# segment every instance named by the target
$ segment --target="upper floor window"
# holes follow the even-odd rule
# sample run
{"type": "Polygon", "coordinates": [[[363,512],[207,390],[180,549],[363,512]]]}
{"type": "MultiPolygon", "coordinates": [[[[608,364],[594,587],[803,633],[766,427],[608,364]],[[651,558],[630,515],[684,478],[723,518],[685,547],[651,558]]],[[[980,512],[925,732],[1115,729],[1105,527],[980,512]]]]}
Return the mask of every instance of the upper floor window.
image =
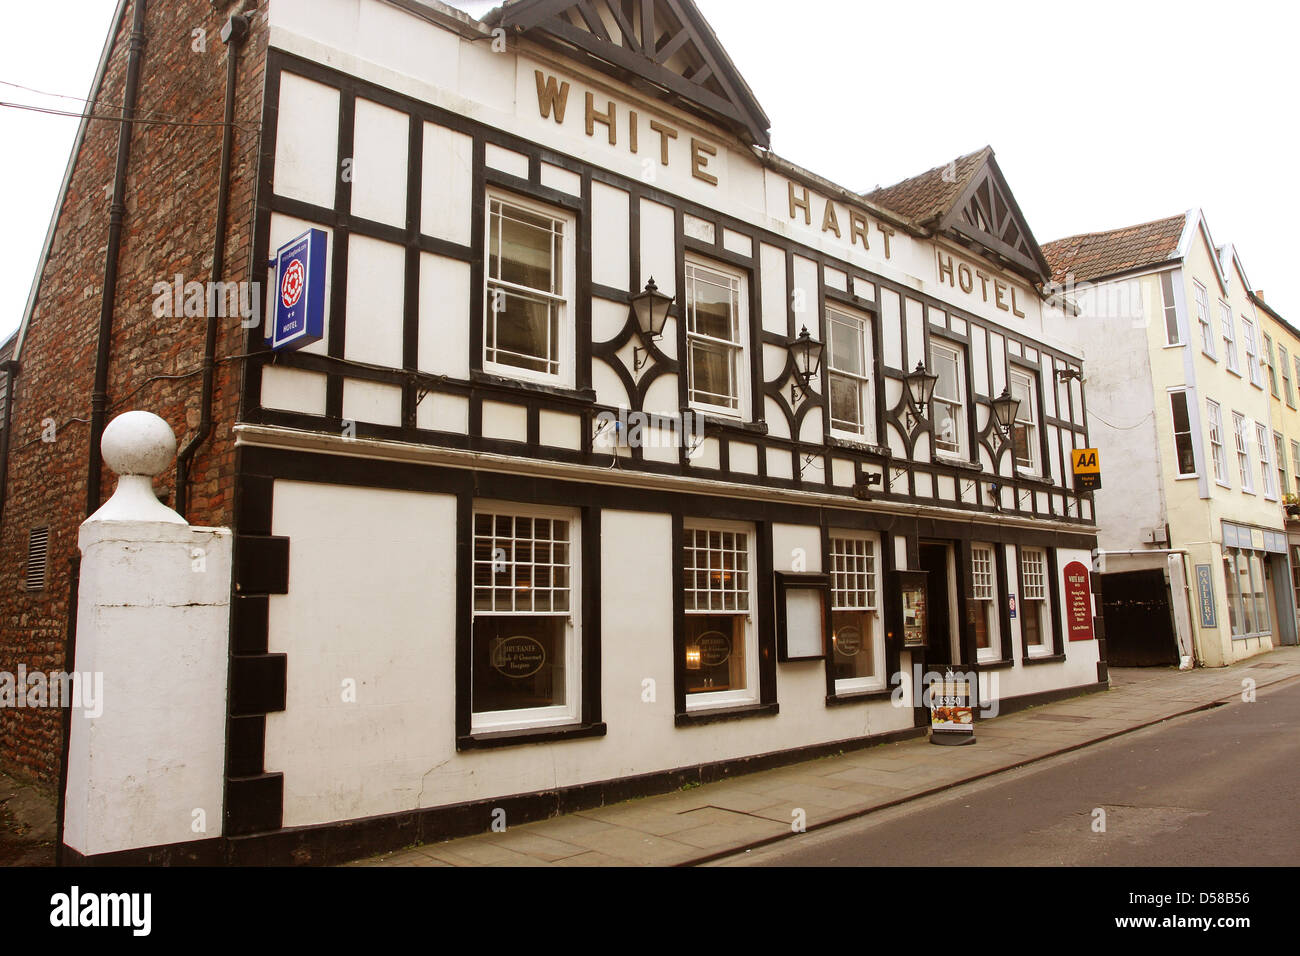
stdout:
{"type": "Polygon", "coordinates": [[[1198,281],[1194,281],[1195,299],[1203,353],[1212,358],[1217,359],[1213,331],[1211,323],[1208,295],[1206,288],[1198,281]]]}
{"type": "Polygon", "coordinates": [[[935,449],[941,453],[966,457],[966,391],[964,357],[959,347],[947,345],[932,339],[930,369],[938,376],[931,402],[931,420],[933,424],[935,449]]]}
{"type": "Polygon", "coordinates": [[[573,218],[523,200],[489,194],[488,203],[487,256],[483,368],[523,378],[571,385],[573,380],[574,304],[573,218]]]}
{"type": "Polygon", "coordinates": [[[1186,391],[1171,391],[1170,395],[1173,430],[1178,472],[1179,477],[1189,477],[1197,474],[1186,391]]]}
{"type": "Polygon", "coordinates": [[[1245,418],[1241,413],[1233,412],[1235,446],[1243,492],[1254,494],[1254,490],[1249,458],[1249,444],[1248,425],[1245,418]]]}
{"type": "Polygon", "coordinates": [[[1277,496],[1277,491],[1274,485],[1274,480],[1271,445],[1268,430],[1264,424],[1256,423],[1256,434],[1262,477],[1262,487],[1265,498],[1274,500],[1277,496]]]}
{"type": "Polygon", "coordinates": [[[1290,445],[1292,464],[1292,473],[1294,477],[1295,485],[1295,492],[1300,495],[1300,442],[1294,441],[1290,441],[1290,445]]]}
{"type": "Polygon", "coordinates": [[[1273,343],[1271,338],[1266,332],[1263,337],[1270,389],[1274,398],[1280,397],[1274,359],[1273,343]]]}
{"type": "Polygon", "coordinates": [[[832,663],[836,694],[885,688],[884,638],[880,620],[879,576],[877,566],[877,542],[874,536],[844,535],[832,534],[830,541],[830,564],[832,591],[832,663]]]}
{"type": "Polygon", "coordinates": [[[1210,441],[1215,478],[1218,483],[1224,486],[1229,486],[1229,478],[1223,436],[1223,425],[1220,406],[1214,401],[1207,399],[1207,413],[1210,441]]]}
{"type": "Polygon", "coordinates": [[[1291,359],[1287,349],[1278,342],[1278,361],[1283,387],[1283,393],[1286,402],[1290,407],[1295,408],[1295,398],[1290,371],[1291,359]]]}
{"type": "Polygon", "coordinates": [[[1230,308],[1226,302],[1220,300],[1220,313],[1223,339],[1225,344],[1225,355],[1227,367],[1231,371],[1239,373],[1239,362],[1235,336],[1234,323],[1230,308]]]}
{"type": "Polygon", "coordinates": [[[1030,471],[1036,471],[1038,435],[1037,416],[1036,387],[1035,376],[1031,373],[1014,370],[1010,372],[1010,389],[1012,396],[1019,400],[1015,423],[1015,453],[1017,466],[1030,471]]]}
{"type": "Polygon", "coordinates": [[[1171,272],[1161,273],[1161,283],[1163,310],[1166,330],[1167,345],[1178,345],[1182,344],[1177,317],[1177,311],[1171,272]]]}
{"type": "Polygon", "coordinates": [[[868,441],[875,441],[874,408],[869,373],[872,367],[871,326],[865,318],[837,309],[828,309],[826,319],[829,336],[828,374],[830,395],[831,429],[868,441]]]}
{"type": "Polygon", "coordinates": [[[1252,384],[1262,388],[1263,384],[1259,366],[1257,343],[1256,342],[1254,326],[1250,319],[1243,315],[1242,320],[1243,340],[1245,351],[1248,376],[1252,384]]]}
{"type": "Polygon", "coordinates": [[[1278,488],[1280,494],[1285,494],[1290,484],[1287,467],[1287,459],[1283,436],[1279,432],[1274,432],[1274,450],[1279,481],[1278,488]]]}
{"type": "Polygon", "coordinates": [[[739,273],[688,259],[685,265],[689,401],[693,407],[733,418],[744,418],[747,411],[745,351],[748,337],[748,315],[746,285],[739,273]]]}

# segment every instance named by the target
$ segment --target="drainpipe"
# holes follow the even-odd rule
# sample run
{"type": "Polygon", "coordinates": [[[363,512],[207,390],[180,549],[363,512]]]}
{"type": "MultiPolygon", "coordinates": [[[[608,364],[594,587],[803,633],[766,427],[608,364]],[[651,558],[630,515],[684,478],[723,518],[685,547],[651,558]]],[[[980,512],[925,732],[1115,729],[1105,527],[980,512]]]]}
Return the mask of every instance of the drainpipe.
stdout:
{"type": "Polygon", "coordinates": [[[145,43],[144,25],[146,0],[135,0],[132,29],[129,40],[128,62],[113,188],[101,307],[90,425],[86,505],[87,517],[100,507],[102,462],[100,445],[104,429],[107,406],[107,386],[113,317],[118,278],[118,264],[125,207],[126,182],[130,151],[133,121],[137,99],[142,54],[145,43]]]}
{"type": "Polygon", "coordinates": [[[221,155],[211,280],[207,302],[207,320],[201,393],[201,420],[194,436],[177,455],[175,509],[182,517],[186,517],[190,466],[195,454],[211,434],[213,426],[212,412],[217,331],[217,300],[220,292],[217,284],[224,282],[224,264],[233,146],[233,125],[239,51],[250,30],[249,21],[245,16],[237,14],[231,17],[221,31],[221,38],[228,48],[222,151],[221,155]]]}

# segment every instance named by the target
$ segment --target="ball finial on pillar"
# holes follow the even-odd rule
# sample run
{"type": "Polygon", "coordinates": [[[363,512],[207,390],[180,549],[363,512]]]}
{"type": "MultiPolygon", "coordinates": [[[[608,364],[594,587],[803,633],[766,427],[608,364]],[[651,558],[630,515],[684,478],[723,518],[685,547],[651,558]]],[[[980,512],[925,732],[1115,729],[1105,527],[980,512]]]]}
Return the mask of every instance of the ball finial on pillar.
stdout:
{"type": "Polygon", "coordinates": [[[173,431],[164,419],[151,412],[136,410],[118,415],[105,429],[100,443],[104,463],[119,475],[118,485],[112,497],[88,521],[119,521],[187,523],[183,517],[159,501],[153,490],[152,480],[166,470],[176,455],[177,443],[173,431]]]}

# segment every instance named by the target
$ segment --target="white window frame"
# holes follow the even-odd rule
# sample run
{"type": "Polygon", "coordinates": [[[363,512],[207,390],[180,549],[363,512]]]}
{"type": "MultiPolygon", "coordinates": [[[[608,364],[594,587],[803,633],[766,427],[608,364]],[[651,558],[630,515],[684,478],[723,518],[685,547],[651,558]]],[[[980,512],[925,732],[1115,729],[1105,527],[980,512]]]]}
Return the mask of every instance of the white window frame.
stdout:
{"type": "Polygon", "coordinates": [[[1023,387],[1029,402],[1021,401],[1017,409],[1015,422],[1012,427],[1025,426],[1028,435],[1027,448],[1022,448],[1017,440],[1015,447],[1015,454],[1028,456],[1027,465],[1017,458],[1015,462],[1017,470],[1024,473],[1035,475],[1039,474],[1039,457],[1038,453],[1039,435],[1037,386],[1037,377],[1032,373],[1013,367],[1008,375],[1012,388],[1018,384],[1023,387]]]}
{"type": "Polygon", "coordinates": [[[565,704],[545,707],[499,711],[475,711],[473,703],[474,680],[471,663],[470,688],[471,733],[484,733],[578,724],[581,718],[581,651],[582,633],[581,516],[578,510],[517,503],[506,501],[476,499],[473,504],[470,532],[471,561],[477,550],[478,538],[476,532],[477,518],[481,515],[539,518],[567,521],[569,526],[569,607],[567,611],[516,611],[478,610],[471,590],[471,642],[474,638],[474,621],[480,617],[563,617],[567,619],[565,639],[565,704]]]}
{"type": "Polygon", "coordinates": [[[882,561],[880,535],[849,531],[831,530],[830,535],[830,550],[828,566],[830,572],[832,611],[866,612],[872,615],[872,649],[876,673],[870,677],[836,679],[834,683],[836,696],[884,689],[887,685],[884,627],[882,617],[882,561]],[[853,557],[836,546],[842,543],[866,544],[870,581],[863,596],[856,596],[856,590],[847,588],[844,581],[853,557]]]}
{"type": "Polygon", "coordinates": [[[1273,398],[1281,398],[1278,386],[1272,337],[1261,329],[1264,348],[1264,353],[1268,375],[1269,390],[1273,398]]]}
{"type": "Polygon", "coordinates": [[[1254,494],[1253,479],[1249,457],[1249,443],[1248,424],[1246,419],[1241,413],[1234,411],[1233,416],[1235,446],[1243,493],[1254,494]]]}
{"type": "Polygon", "coordinates": [[[1283,397],[1287,405],[1292,408],[1296,408],[1294,390],[1290,371],[1292,357],[1287,348],[1277,341],[1278,360],[1283,388],[1283,397]]]}
{"type": "Polygon", "coordinates": [[[716,416],[746,421],[750,420],[750,378],[749,373],[750,335],[750,313],[747,277],[739,270],[699,257],[687,255],[685,261],[685,309],[686,347],[685,360],[687,379],[688,401],[691,408],[716,416]],[[736,295],[736,313],[732,321],[736,339],[726,340],[694,332],[693,281],[700,272],[713,274],[703,277],[731,285],[736,295]],[[692,346],[695,341],[730,350],[733,362],[732,381],[736,391],[734,408],[697,399],[695,395],[694,369],[692,346]]]}
{"type": "Polygon", "coordinates": [[[1195,435],[1192,429],[1191,404],[1189,394],[1185,388],[1170,388],[1168,394],[1170,403],[1171,425],[1171,433],[1173,440],[1174,463],[1176,480],[1194,478],[1199,477],[1199,470],[1196,463],[1196,450],[1195,435]],[[1185,435],[1192,455],[1192,470],[1188,472],[1183,472],[1178,447],[1180,435],[1185,435]],[[1187,417],[1188,429],[1184,432],[1180,432],[1177,428],[1174,406],[1176,396],[1182,396],[1184,409],[1187,417]]]}
{"type": "Polygon", "coordinates": [[[1274,465],[1272,461],[1272,452],[1269,431],[1265,424],[1256,422],[1256,440],[1259,452],[1262,477],[1262,490],[1265,500],[1277,501],[1277,491],[1274,486],[1275,482],[1274,465]]]}
{"type": "Polygon", "coordinates": [[[503,190],[489,188],[485,190],[484,275],[484,306],[481,360],[484,371],[504,377],[568,387],[575,385],[576,308],[575,303],[576,277],[576,217],[563,209],[540,203],[503,190]],[[511,206],[534,215],[546,217],[561,225],[560,251],[563,261],[559,274],[561,293],[557,294],[511,283],[490,277],[491,250],[487,248],[491,242],[494,203],[511,206]],[[552,302],[560,309],[557,323],[559,340],[556,344],[556,371],[548,373],[496,361],[489,358],[489,327],[496,301],[494,286],[507,292],[514,291],[552,302]]]}
{"type": "Polygon", "coordinates": [[[1238,354],[1235,334],[1234,321],[1230,306],[1224,300],[1219,300],[1222,333],[1225,345],[1225,352],[1226,364],[1229,371],[1240,375],[1238,354]]]}
{"type": "Polygon", "coordinates": [[[972,560],[971,572],[972,598],[976,606],[976,612],[986,615],[985,627],[989,637],[989,648],[977,648],[977,660],[981,662],[1001,660],[1002,635],[1000,629],[1000,601],[997,570],[997,548],[1003,546],[980,542],[972,542],[971,548],[972,560]],[[983,566],[987,561],[987,569],[983,566]]]}
{"type": "Polygon", "coordinates": [[[1255,335],[1254,325],[1250,319],[1243,315],[1242,318],[1243,335],[1246,357],[1248,378],[1251,384],[1262,390],[1264,386],[1260,368],[1258,345],[1255,335]]]}
{"type": "MultiPolygon", "coordinates": [[[[748,587],[748,607],[744,612],[713,609],[695,610],[685,609],[685,616],[708,615],[725,615],[744,616],[745,663],[746,687],[738,690],[685,693],[686,711],[690,712],[754,704],[760,702],[759,673],[759,649],[756,622],[757,600],[756,531],[754,524],[748,523],[687,518],[683,523],[684,532],[699,531],[714,531],[740,533],[746,536],[748,587]]],[[[686,551],[690,549],[689,536],[684,534],[680,573],[677,582],[685,597],[684,573],[687,566],[686,551]]]]}
{"type": "Polygon", "coordinates": [[[1173,285],[1173,272],[1162,272],[1160,278],[1162,301],[1162,316],[1164,320],[1166,335],[1166,347],[1177,347],[1185,344],[1181,338],[1181,330],[1178,320],[1176,302],[1173,285]]]}
{"type": "Polygon", "coordinates": [[[1286,450],[1284,437],[1280,432],[1274,431],[1273,435],[1276,472],[1278,477],[1278,493],[1279,497],[1286,495],[1290,482],[1288,470],[1286,450]]]}
{"type": "Polygon", "coordinates": [[[928,410],[931,422],[935,425],[936,411],[935,407],[938,399],[955,406],[956,412],[954,426],[958,447],[956,451],[938,447],[937,425],[932,434],[932,450],[935,457],[966,461],[970,459],[967,421],[969,412],[968,387],[966,380],[965,353],[961,346],[932,338],[930,350],[930,370],[933,374],[936,367],[936,352],[950,354],[956,368],[956,383],[958,395],[954,396],[942,396],[937,381],[928,410]]]}
{"type": "Polygon", "coordinates": [[[1293,479],[1295,483],[1295,492],[1300,495],[1300,441],[1291,440],[1290,445],[1292,464],[1293,479]]]}
{"type": "Polygon", "coordinates": [[[1216,482],[1226,488],[1231,488],[1226,458],[1226,452],[1223,439],[1223,424],[1221,412],[1221,408],[1218,403],[1207,398],[1207,417],[1213,465],[1216,482]]]}
{"type": "Polygon", "coordinates": [[[824,325],[827,331],[826,365],[829,417],[831,434],[851,440],[873,444],[877,442],[875,416],[874,388],[870,375],[874,369],[873,328],[868,317],[838,306],[827,306],[824,325]],[[833,414],[833,399],[831,395],[831,381],[835,376],[856,382],[859,389],[859,413],[862,423],[860,431],[839,423],[833,414]],[[856,337],[861,351],[862,374],[836,369],[833,364],[835,338],[837,325],[846,325],[855,330],[847,333],[856,337]]]}
{"type": "Polygon", "coordinates": [[[1202,352],[1211,359],[1217,361],[1215,346],[1215,339],[1210,318],[1208,292],[1205,286],[1197,280],[1193,280],[1197,312],[1201,335],[1202,352]]]}
{"type": "Polygon", "coordinates": [[[1051,607],[1053,583],[1046,549],[1033,547],[1022,547],[1020,552],[1022,590],[1021,613],[1025,615],[1032,613],[1038,614],[1039,630],[1043,643],[1035,645],[1028,644],[1023,623],[1021,629],[1022,646],[1026,657],[1036,657],[1051,656],[1055,650],[1051,619],[1051,607]],[[1032,563],[1038,564],[1042,579],[1037,585],[1031,584],[1032,577],[1030,567],[1032,563]],[[1036,563],[1029,560],[1031,555],[1037,555],[1036,563]]]}

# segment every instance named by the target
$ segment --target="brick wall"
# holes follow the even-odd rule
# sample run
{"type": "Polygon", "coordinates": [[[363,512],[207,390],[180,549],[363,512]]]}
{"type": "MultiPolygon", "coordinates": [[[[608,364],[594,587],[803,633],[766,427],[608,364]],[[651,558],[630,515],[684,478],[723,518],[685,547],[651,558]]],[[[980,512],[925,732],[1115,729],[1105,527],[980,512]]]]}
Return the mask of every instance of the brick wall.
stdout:
{"type": "MultiPolygon", "coordinates": [[[[251,250],[267,28],[256,0],[156,0],[148,5],[138,101],[139,117],[200,125],[134,124],[113,327],[106,421],[136,407],[157,413],[171,424],[182,448],[200,424],[205,317],[155,318],[155,283],[183,279],[206,283],[211,277],[226,78],[226,49],[219,30],[232,12],[249,13],[253,28],[240,56],[225,271],[225,281],[247,281],[251,250]]],[[[8,491],[0,526],[0,671],[14,673],[24,663],[28,671],[62,671],[69,610],[69,560],[76,554],[78,525],[84,519],[91,398],[119,123],[92,120],[76,161],[21,352],[13,406],[8,491]],[[44,589],[30,592],[24,586],[29,530],[49,526],[49,568],[44,589]]],[[[237,413],[242,361],[244,339],[238,316],[219,320],[212,435],[192,463],[188,516],[193,525],[230,526],[235,461],[231,427],[237,413]]],[[[57,780],[62,722],[59,710],[0,708],[0,766],[46,780],[57,780]]],[[[94,113],[121,114],[134,0],[115,28],[114,43],[94,113]]],[[[160,495],[175,503],[175,471],[157,479],[160,495]]],[[[103,498],[111,494],[116,478],[105,468],[102,484],[103,498]]]]}

